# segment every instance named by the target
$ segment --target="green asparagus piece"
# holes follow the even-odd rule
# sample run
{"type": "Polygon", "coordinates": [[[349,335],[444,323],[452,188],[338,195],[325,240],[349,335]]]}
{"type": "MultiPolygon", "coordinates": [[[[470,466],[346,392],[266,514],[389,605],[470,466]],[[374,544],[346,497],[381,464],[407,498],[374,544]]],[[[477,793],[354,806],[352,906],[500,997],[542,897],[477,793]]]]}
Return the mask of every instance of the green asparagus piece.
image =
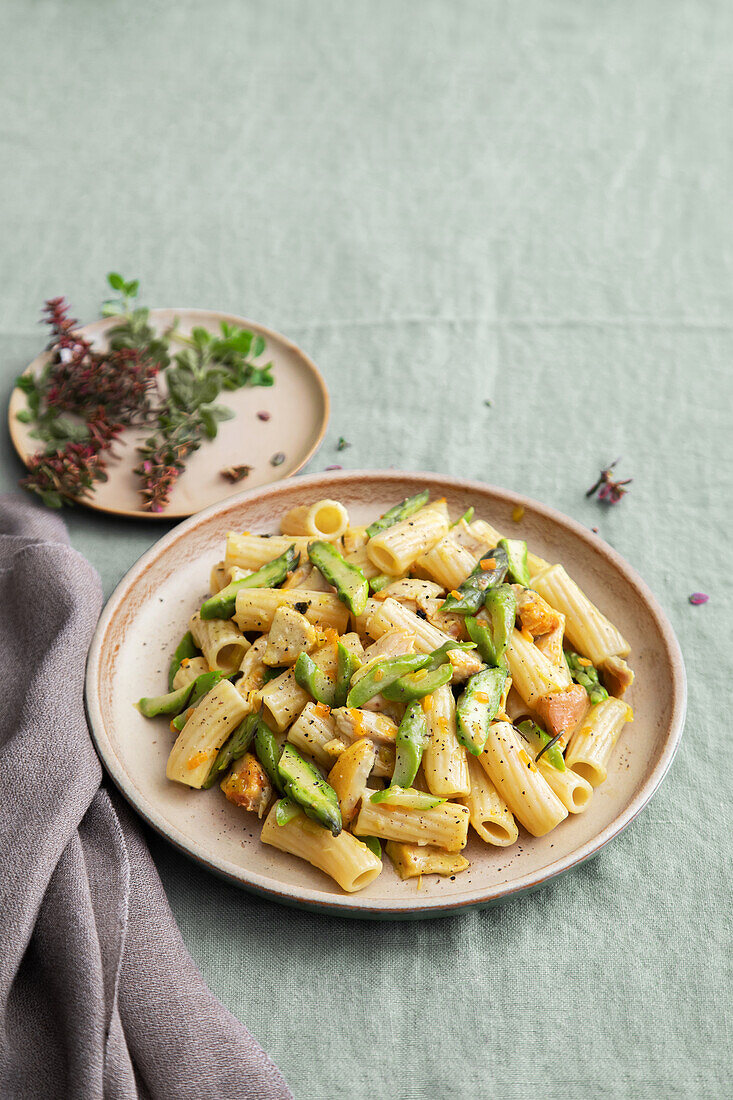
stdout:
{"type": "Polygon", "coordinates": [[[280,799],[277,803],[275,809],[275,817],[276,823],[280,826],[285,826],[295,817],[301,812],[301,807],[294,801],[286,797],[280,799]]]}
{"type": "Polygon", "coordinates": [[[451,524],[451,527],[456,527],[461,521],[465,521],[468,525],[472,521],[475,510],[472,505],[466,512],[451,524]]]}
{"type": "Polygon", "coordinates": [[[498,547],[487,552],[468,577],[458,589],[456,594],[449,593],[441,607],[441,611],[462,614],[475,615],[483,604],[488,590],[502,583],[507,572],[508,562],[506,551],[498,547]],[[493,559],[496,564],[490,568],[484,568],[484,563],[493,559]]]}
{"type": "Polygon", "coordinates": [[[323,540],[318,540],[309,544],[308,549],[309,560],[320,572],[326,581],[335,587],[338,597],[351,613],[358,617],[365,610],[369,594],[369,584],[361,570],[343,558],[332,544],[323,540]]]}
{"type": "Polygon", "coordinates": [[[209,774],[203,784],[203,789],[209,789],[228,768],[232,763],[239,759],[248,751],[254,736],[258,721],[257,713],[251,713],[244,718],[220,749],[212,765],[209,774]]]}
{"type": "Polygon", "coordinates": [[[281,794],[286,794],[278,768],[281,751],[280,747],[274,734],[260,714],[258,718],[254,735],[254,748],[255,754],[267,775],[274,789],[281,794]]]}
{"type": "Polygon", "coordinates": [[[307,816],[331,831],[332,835],[338,836],[342,830],[342,821],[337,794],[312,764],[305,760],[291,744],[286,741],[278,765],[278,773],[286,795],[301,807],[307,816]]]}
{"type": "Polygon", "coordinates": [[[392,785],[383,790],[374,792],[370,797],[370,801],[375,804],[383,803],[407,809],[425,810],[433,808],[446,802],[445,798],[439,797],[411,788],[403,788],[392,785]]]}
{"type": "Polygon", "coordinates": [[[193,689],[193,682],[166,694],[155,697],[142,697],[136,705],[139,711],[146,717],[150,718],[160,715],[168,714],[177,715],[185,708],[193,689]]]}
{"type": "Polygon", "coordinates": [[[320,669],[309,655],[304,652],[299,655],[294,667],[294,673],[297,684],[308,692],[316,701],[330,707],[335,706],[336,684],[333,679],[320,669]]]}
{"type": "Polygon", "coordinates": [[[190,709],[195,707],[206,694],[223,678],[223,674],[217,670],[202,674],[193,681],[193,691],[184,710],[174,718],[171,724],[179,733],[186,723],[190,709]]]}
{"type": "Polygon", "coordinates": [[[480,755],[485,747],[489,725],[497,713],[506,678],[506,670],[498,668],[487,668],[471,677],[458,701],[456,709],[458,739],[473,755],[480,755]]]}
{"type": "Polygon", "coordinates": [[[511,581],[529,588],[531,581],[528,564],[527,545],[525,540],[499,539],[498,547],[506,551],[508,562],[508,573],[511,581]]]}
{"type": "Polygon", "coordinates": [[[344,646],[342,642],[338,640],[337,647],[337,668],[334,695],[334,706],[338,708],[346,705],[352,676],[360,666],[361,662],[344,646]]]}
{"type": "Polygon", "coordinates": [[[376,695],[381,693],[403,675],[427,667],[430,662],[430,655],[420,655],[410,654],[381,660],[373,665],[357,682],[350,690],[347,697],[347,706],[351,708],[361,706],[376,695]]]}
{"type": "Polygon", "coordinates": [[[395,579],[394,577],[384,574],[379,574],[369,580],[369,586],[372,592],[376,593],[380,591],[391,584],[395,579]]]}
{"type": "Polygon", "coordinates": [[[449,661],[448,653],[455,650],[468,651],[472,650],[476,648],[475,642],[460,642],[451,640],[446,642],[438,648],[429,654],[430,662],[426,667],[428,671],[432,671],[449,661]]]}
{"type": "Polygon", "coordinates": [[[466,616],[465,622],[469,635],[477,645],[479,653],[483,661],[492,666],[504,665],[503,656],[508,645],[514,625],[516,614],[516,594],[510,585],[503,584],[489,590],[486,595],[485,606],[486,619],[478,619],[472,616],[466,616]]]}
{"type": "Polygon", "coordinates": [[[194,642],[192,634],[188,631],[183,637],[179,643],[175,651],[169,667],[168,680],[168,684],[169,690],[173,690],[173,682],[176,674],[183,660],[192,658],[199,655],[199,651],[194,642]]]}
{"type": "Polygon", "coordinates": [[[220,591],[205,601],[200,610],[201,618],[205,620],[231,618],[235,612],[237,594],[241,589],[258,588],[270,588],[277,587],[286,579],[288,572],[295,569],[299,562],[300,556],[293,545],[281,555],[248,576],[232,582],[220,591]]]}
{"type": "Polygon", "coordinates": [[[377,520],[367,527],[366,532],[367,537],[371,538],[380,532],[408,518],[427,504],[429,497],[429,490],[420,493],[405,499],[385,513],[377,520]]]}
{"type": "Polygon", "coordinates": [[[392,702],[413,703],[425,697],[450,681],[453,673],[452,665],[448,661],[429,671],[427,668],[402,676],[388,687],[383,689],[382,693],[385,698],[392,702]]]}
{"type": "Polygon", "coordinates": [[[357,839],[361,841],[377,858],[382,858],[382,851],[381,842],[376,836],[359,836],[357,839]]]}
{"type": "Polygon", "coordinates": [[[413,702],[408,706],[400,723],[396,737],[396,759],[391,784],[404,788],[411,787],[416,777],[429,736],[428,726],[420,702],[413,702]]]}
{"type": "Polygon", "coordinates": [[[263,674],[263,686],[272,680],[276,678],[286,671],[288,666],[280,666],[276,667],[266,667],[263,674]]]}
{"type": "Polygon", "coordinates": [[[566,651],[565,656],[572,679],[578,684],[585,688],[589,696],[590,702],[594,705],[608,698],[608,692],[600,683],[597,669],[591,663],[585,664],[580,663],[587,660],[574,652],[566,651]]]}
{"type": "MultiPolygon", "coordinates": [[[[517,729],[524,735],[526,740],[533,741],[535,749],[538,744],[540,750],[551,741],[550,735],[538,725],[528,718],[518,724],[517,729]]],[[[558,743],[548,748],[544,754],[549,762],[559,771],[565,771],[566,767],[563,755],[558,743]]],[[[535,751],[533,755],[538,755],[535,751]]]]}

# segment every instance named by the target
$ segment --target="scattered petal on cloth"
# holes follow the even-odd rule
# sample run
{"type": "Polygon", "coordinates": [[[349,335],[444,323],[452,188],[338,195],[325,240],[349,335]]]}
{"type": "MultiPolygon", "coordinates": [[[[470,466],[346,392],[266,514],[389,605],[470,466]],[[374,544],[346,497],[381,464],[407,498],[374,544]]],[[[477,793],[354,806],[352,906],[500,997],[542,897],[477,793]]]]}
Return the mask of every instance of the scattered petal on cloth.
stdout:
{"type": "Polygon", "coordinates": [[[0,498],[0,799],[0,1033],[0,1096],[21,1098],[113,1097],[242,1098],[273,1100],[292,1096],[276,1067],[242,1025],[211,995],[184,945],[138,825],[122,800],[101,786],[102,773],[84,718],[83,685],[86,652],[101,606],[100,580],[88,562],[69,546],[62,520],[14,495],[0,498]]]}

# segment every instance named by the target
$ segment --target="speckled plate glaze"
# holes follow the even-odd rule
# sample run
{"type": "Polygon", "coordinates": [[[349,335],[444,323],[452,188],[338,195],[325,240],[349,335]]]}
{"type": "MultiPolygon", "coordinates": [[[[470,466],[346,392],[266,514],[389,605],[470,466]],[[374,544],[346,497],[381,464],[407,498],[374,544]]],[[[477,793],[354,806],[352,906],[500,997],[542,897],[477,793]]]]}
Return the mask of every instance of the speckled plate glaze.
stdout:
{"type": "Polygon", "coordinates": [[[686,702],[685,672],[679,647],[669,623],[643,581],[613,550],[576,522],[547,507],[510,492],[479,483],[424,473],[362,471],[313,475],[254,490],[216,504],[173,529],[137,562],[115,590],[100,619],[89,654],[86,684],[87,707],[95,744],[112,778],[143,819],[203,866],[239,885],[283,903],[357,917],[404,919],[452,914],[470,906],[484,906],[537,887],[594,855],[632,821],[657,789],[671,763],[682,732],[686,702]],[[344,895],[330,879],[303,862],[260,844],[257,818],[230,805],[217,790],[192,792],[165,779],[165,764],[172,741],[164,720],[146,721],[132,706],[137,697],[161,693],[170,656],[192,612],[206,595],[210,567],[221,557],[227,529],[277,532],[279,518],[288,508],[326,496],[342,499],[355,522],[367,521],[400,499],[425,488],[446,499],[454,516],[474,505],[477,514],[509,534],[526,538],[533,550],[552,561],[560,561],[630,640],[637,680],[628,696],[636,716],[619,741],[606,784],[596,790],[589,810],[566,820],[547,837],[535,839],[520,831],[519,844],[507,849],[487,846],[473,836],[465,852],[471,867],[454,879],[425,876],[419,891],[415,881],[399,881],[387,859],[382,875],[358,895],[344,895]],[[512,510],[520,503],[526,511],[520,524],[512,523],[512,510]]]}
{"type": "MultiPolygon", "coordinates": [[[[134,447],[150,432],[124,431],[115,449],[115,457],[108,460],[108,482],[98,483],[93,494],[80,502],[93,509],[130,517],[170,520],[189,516],[246,488],[257,488],[280,481],[301,469],[321,444],[328,423],[330,400],[323,377],[308,356],[287,338],[256,323],[234,315],[199,309],[151,309],[150,320],[157,332],[166,331],[177,317],[179,331],[186,336],[196,326],[218,333],[222,321],[244,327],[264,337],[267,347],[256,363],[261,366],[272,360],[275,385],[222,392],[218,401],[234,410],[235,418],[221,423],[215,440],[207,442],[188,459],[186,470],[174,487],[169,504],[163,513],[156,514],[141,510],[137,478],[132,472],[139,459],[134,447]],[[234,485],[221,475],[222,468],[242,464],[253,466],[245,482],[234,485]],[[280,453],[284,460],[274,466],[271,460],[280,453]],[[269,413],[269,419],[259,419],[257,412],[269,413]]],[[[38,442],[31,437],[33,426],[20,423],[16,414],[27,405],[23,393],[14,388],[8,410],[10,436],[23,463],[38,449],[38,442]]],[[[80,327],[80,331],[97,347],[105,347],[105,333],[118,319],[108,318],[80,327]]],[[[48,359],[45,352],[31,363],[25,373],[37,373],[48,359]]]]}

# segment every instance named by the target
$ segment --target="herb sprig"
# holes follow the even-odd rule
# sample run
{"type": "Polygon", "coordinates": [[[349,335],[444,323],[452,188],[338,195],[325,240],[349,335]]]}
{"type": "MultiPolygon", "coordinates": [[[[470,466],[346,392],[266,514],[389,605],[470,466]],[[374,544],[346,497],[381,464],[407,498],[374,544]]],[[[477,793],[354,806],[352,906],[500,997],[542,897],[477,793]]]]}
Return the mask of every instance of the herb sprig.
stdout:
{"type": "Polygon", "coordinates": [[[63,298],[49,300],[44,307],[45,320],[51,327],[50,359],[38,377],[23,374],[16,383],[26,396],[28,406],[17,414],[21,422],[35,424],[31,435],[47,445],[28,461],[29,475],[20,483],[52,508],[90,496],[97,482],[106,480],[107,453],[125,428],[147,426],[151,433],[137,449],[142,459],[134,471],[139,477],[144,510],[162,513],[190,454],[217,435],[219,423],[235,416],[232,410],[216,401],[220,393],[248,386],[273,386],[272,361],[260,367],[256,362],[267,348],[264,337],[223,321],[217,334],[197,326],[188,337],[178,332],[177,323],[161,334],[151,325],[149,309],[138,305],[139,280],[126,281],[117,273],[109,273],[107,282],[114,294],[103,303],[103,316],[120,318],[107,332],[108,350],[97,352],[80,332],[63,298]],[[172,341],[185,345],[172,355],[172,341]],[[164,391],[157,382],[160,376],[166,380],[164,391]]]}

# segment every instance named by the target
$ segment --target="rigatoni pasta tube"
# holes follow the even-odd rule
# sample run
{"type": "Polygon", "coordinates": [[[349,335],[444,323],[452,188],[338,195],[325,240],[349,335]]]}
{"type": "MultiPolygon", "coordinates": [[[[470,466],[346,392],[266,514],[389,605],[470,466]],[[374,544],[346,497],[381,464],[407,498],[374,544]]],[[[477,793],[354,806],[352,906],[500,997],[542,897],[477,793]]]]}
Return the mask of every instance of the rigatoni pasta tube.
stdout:
{"type": "Polygon", "coordinates": [[[504,801],[499,795],[493,783],[476,757],[470,754],[467,763],[470,780],[470,792],[460,800],[469,810],[470,824],[481,839],[490,844],[501,847],[512,845],[518,839],[518,830],[514,817],[504,801]]]}
{"type": "Polygon", "coordinates": [[[361,570],[363,574],[368,580],[380,575],[381,571],[378,566],[374,564],[368,556],[367,549],[367,543],[345,553],[344,556],[347,561],[361,570]]]}
{"type": "Polygon", "coordinates": [[[522,736],[528,741],[530,754],[535,761],[540,772],[569,812],[575,814],[583,812],[589,806],[593,793],[593,788],[584,778],[567,766],[562,770],[557,769],[545,753],[536,759],[543,747],[543,740],[530,728],[522,731],[522,736]]]}
{"type": "Polygon", "coordinates": [[[427,810],[414,810],[381,803],[375,804],[367,796],[363,801],[354,829],[357,835],[372,835],[392,840],[431,845],[453,852],[462,850],[466,846],[469,815],[467,807],[453,802],[446,802],[427,810]]]}
{"type": "Polygon", "coordinates": [[[219,750],[229,735],[244,718],[247,710],[241,696],[228,680],[222,680],[204,696],[181,731],[169,755],[166,772],[168,778],[194,788],[201,788],[219,750]]]}
{"type": "Polygon", "coordinates": [[[585,779],[591,786],[596,787],[605,781],[607,774],[607,767],[613,748],[624,725],[629,718],[630,709],[623,701],[611,696],[592,707],[586,716],[571,736],[565,756],[566,765],[585,779]]]}
{"type": "Polygon", "coordinates": [[[367,547],[367,554],[370,560],[380,571],[389,575],[398,576],[406,572],[413,563],[448,532],[449,524],[446,505],[442,502],[429,505],[417,512],[409,518],[388,528],[369,540],[367,547]]]}
{"type": "Polygon", "coordinates": [[[567,810],[530,758],[519,736],[508,722],[494,722],[490,724],[486,745],[479,759],[500,796],[517,819],[531,834],[538,837],[546,834],[567,817],[567,810]]]}
{"type": "Polygon", "coordinates": [[[348,611],[335,594],[299,589],[290,589],[286,590],[259,588],[257,589],[242,589],[237,593],[236,600],[235,620],[242,631],[269,631],[275,613],[278,608],[285,605],[293,607],[304,615],[310,622],[332,627],[342,634],[348,625],[348,611]]]}
{"type": "Polygon", "coordinates": [[[243,635],[241,631],[231,620],[223,619],[202,620],[198,611],[191,617],[189,628],[196,644],[201,650],[211,670],[217,669],[228,675],[238,670],[247,651],[250,647],[250,643],[243,635]]]}
{"type": "Polygon", "coordinates": [[[364,888],[380,874],[383,863],[371,850],[344,829],[335,838],[330,831],[310,820],[302,812],[282,826],[276,823],[276,802],[265,821],[260,836],[262,842],[306,861],[334,879],[344,891],[351,893],[364,888]]]}
{"type": "Polygon", "coordinates": [[[329,499],[322,499],[310,505],[301,505],[290,510],[281,518],[281,530],[283,535],[307,536],[335,542],[346,530],[349,522],[348,513],[344,505],[337,501],[329,499]]]}
{"type": "Polygon", "coordinates": [[[571,686],[572,682],[569,671],[554,664],[521,632],[515,628],[510,638],[506,653],[513,686],[527,705],[531,707],[537,699],[552,692],[559,691],[571,686]]]}
{"type": "Polygon", "coordinates": [[[416,563],[420,571],[426,573],[445,588],[449,590],[458,588],[467,578],[475,567],[480,557],[489,549],[496,546],[496,542],[481,529],[477,532],[462,519],[428,551],[419,558],[416,563]]]}
{"type": "Polygon", "coordinates": [[[286,536],[274,536],[268,537],[230,532],[227,534],[225,562],[228,566],[236,566],[246,570],[255,571],[281,555],[293,545],[302,557],[307,557],[307,545],[310,540],[306,537],[286,536]]]}
{"type": "Polygon", "coordinates": [[[630,651],[629,644],[620,632],[597,608],[569,576],[563,566],[556,564],[540,572],[532,581],[533,587],[551,606],[565,615],[565,633],[572,646],[598,666],[611,656],[625,657],[630,651]]]}
{"type": "Polygon", "coordinates": [[[329,708],[321,704],[309,701],[288,731],[287,738],[295,747],[313,757],[319,764],[331,768],[334,757],[323,748],[337,736],[335,721],[329,708]]]}
{"type": "MultiPolygon", "coordinates": [[[[389,598],[381,603],[378,603],[367,619],[366,628],[369,635],[377,639],[390,630],[397,629],[411,632],[414,636],[415,652],[422,654],[429,653],[448,642],[455,643],[455,638],[428,623],[393,599],[389,598]]],[[[473,651],[452,650],[448,656],[454,669],[453,680],[464,680],[482,668],[482,661],[473,651]]]]}
{"type": "Polygon", "coordinates": [[[466,750],[458,741],[456,730],[456,716],[455,701],[450,686],[446,684],[439,688],[423,701],[423,709],[428,726],[429,738],[423,754],[422,763],[426,783],[431,794],[441,797],[466,795],[470,789],[470,784],[466,750]]]}

